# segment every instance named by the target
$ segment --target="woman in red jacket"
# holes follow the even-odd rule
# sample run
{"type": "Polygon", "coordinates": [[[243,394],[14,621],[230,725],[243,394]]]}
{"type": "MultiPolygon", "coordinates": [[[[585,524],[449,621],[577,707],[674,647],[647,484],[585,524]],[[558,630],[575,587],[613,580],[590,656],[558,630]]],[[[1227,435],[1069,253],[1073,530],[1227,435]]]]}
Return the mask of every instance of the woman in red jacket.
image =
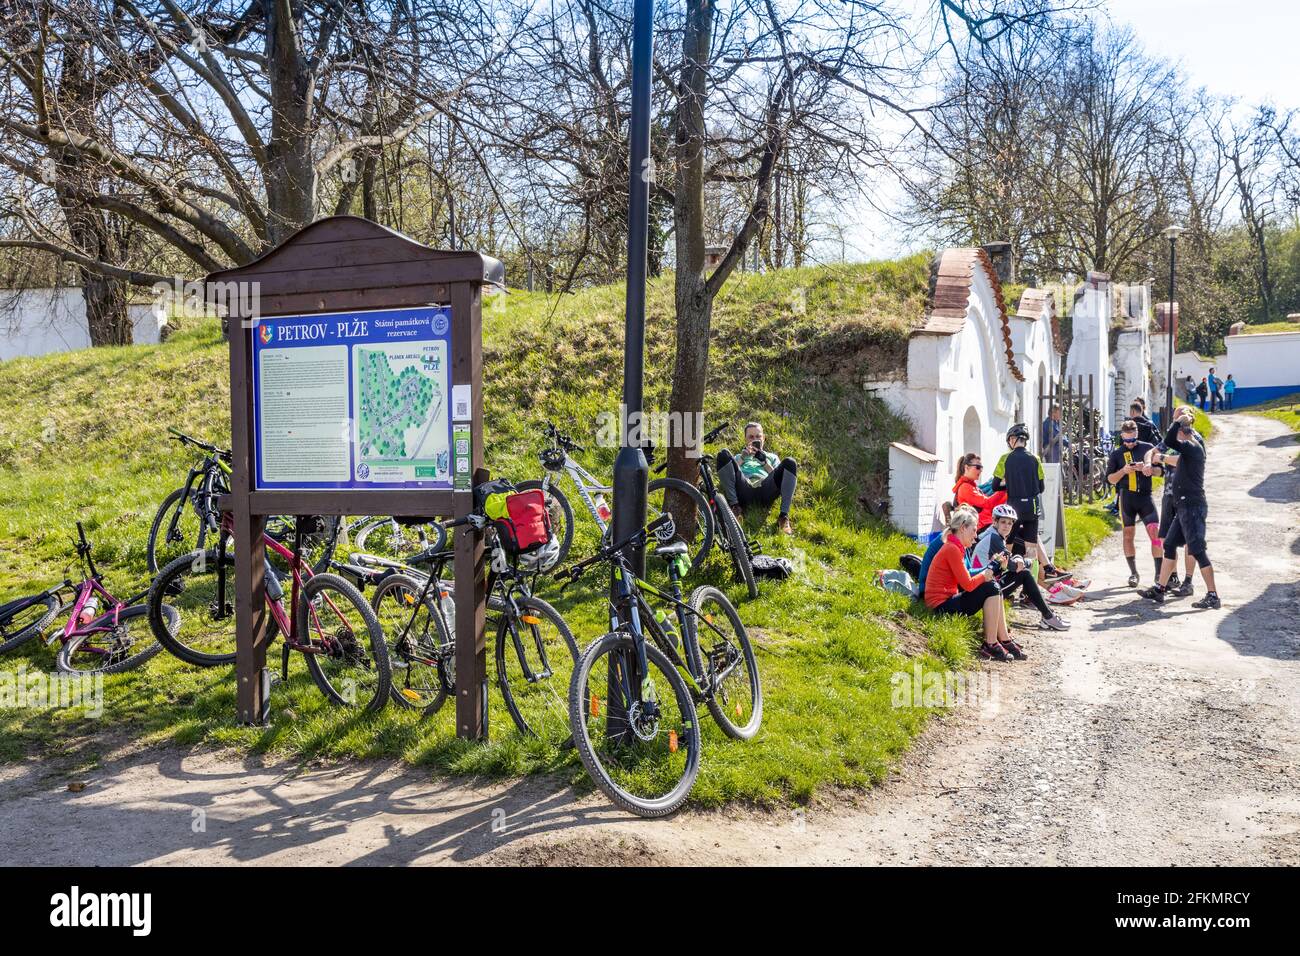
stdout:
{"type": "Polygon", "coordinates": [[[971,616],[983,610],[984,640],[979,652],[982,658],[1004,661],[1026,658],[1023,650],[1009,637],[1002,595],[995,579],[1003,567],[1004,555],[998,555],[989,566],[972,576],[966,567],[965,555],[977,537],[976,520],[968,510],[960,509],[954,511],[946,532],[947,539],[928,568],[924,598],[927,605],[936,611],[971,616]]]}
{"type": "Polygon", "coordinates": [[[956,482],[953,488],[954,496],[954,505],[968,504],[978,512],[978,532],[982,530],[992,523],[992,508],[1007,501],[1007,495],[1004,489],[987,496],[981,492],[978,485],[983,467],[979,453],[970,452],[959,458],[956,474],[956,482]]]}

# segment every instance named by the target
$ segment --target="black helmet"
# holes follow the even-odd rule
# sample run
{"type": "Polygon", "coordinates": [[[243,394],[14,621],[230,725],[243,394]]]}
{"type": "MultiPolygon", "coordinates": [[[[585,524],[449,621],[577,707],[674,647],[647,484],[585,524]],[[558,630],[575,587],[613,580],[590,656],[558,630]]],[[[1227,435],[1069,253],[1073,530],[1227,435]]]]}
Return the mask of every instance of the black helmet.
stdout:
{"type": "Polygon", "coordinates": [[[1028,442],[1030,435],[1028,427],[1023,423],[1014,423],[1006,434],[1006,440],[1009,444],[1013,439],[1019,438],[1028,442]]]}

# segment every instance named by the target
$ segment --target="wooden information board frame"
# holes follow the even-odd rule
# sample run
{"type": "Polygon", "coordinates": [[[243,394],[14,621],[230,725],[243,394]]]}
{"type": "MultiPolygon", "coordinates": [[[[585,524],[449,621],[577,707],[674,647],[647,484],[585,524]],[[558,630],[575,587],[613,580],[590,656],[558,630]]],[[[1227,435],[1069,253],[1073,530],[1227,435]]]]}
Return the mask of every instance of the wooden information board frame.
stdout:
{"type": "MultiPolygon", "coordinates": [[[[209,274],[205,282],[206,301],[227,311],[230,344],[232,489],[221,504],[234,518],[237,706],[241,724],[264,724],[269,716],[263,532],[268,515],[321,515],[464,516],[472,511],[472,490],[256,490],[253,454],[252,336],[258,324],[283,316],[448,305],[451,313],[451,386],[469,386],[470,464],[473,485],[487,479],[483,467],[482,358],[482,286],[503,284],[503,266],[498,260],[472,252],[435,250],[369,220],[352,216],[335,216],[313,222],[250,264],[209,274]]],[[[487,736],[485,636],[486,583],[482,532],[463,526],[454,535],[454,572],[456,583],[456,724],[459,737],[479,740],[487,736]]]]}

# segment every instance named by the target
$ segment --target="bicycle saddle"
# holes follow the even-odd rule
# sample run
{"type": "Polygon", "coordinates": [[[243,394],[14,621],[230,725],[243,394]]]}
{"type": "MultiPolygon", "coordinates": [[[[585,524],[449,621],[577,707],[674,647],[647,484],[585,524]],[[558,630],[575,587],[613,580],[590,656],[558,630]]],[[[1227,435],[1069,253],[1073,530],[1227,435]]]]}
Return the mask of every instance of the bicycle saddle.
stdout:
{"type": "Polygon", "coordinates": [[[669,560],[688,552],[688,548],[686,542],[679,540],[668,543],[661,543],[656,547],[654,552],[656,556],[669,560]]]}

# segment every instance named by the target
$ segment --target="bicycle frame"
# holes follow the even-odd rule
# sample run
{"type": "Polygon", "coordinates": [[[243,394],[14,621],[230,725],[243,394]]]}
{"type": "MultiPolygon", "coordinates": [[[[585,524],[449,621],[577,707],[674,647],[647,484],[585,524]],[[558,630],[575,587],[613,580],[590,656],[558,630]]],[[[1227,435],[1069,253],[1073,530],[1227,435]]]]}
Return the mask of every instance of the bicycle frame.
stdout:
{"type": "MultiPolygon", "coordinates": [[[[601,483],[565,450],[564,455],[563,470],[574,484],[586,509],[603,533],[608,530],[608,522],[601,517],[594,499],[593,494],[612,494],[612,487],[601,483]]],[[[544,492],[549,489],[553,473],[558,480],[558,474],[548,469],[542,480],[542,487],[544,492]]]]}

